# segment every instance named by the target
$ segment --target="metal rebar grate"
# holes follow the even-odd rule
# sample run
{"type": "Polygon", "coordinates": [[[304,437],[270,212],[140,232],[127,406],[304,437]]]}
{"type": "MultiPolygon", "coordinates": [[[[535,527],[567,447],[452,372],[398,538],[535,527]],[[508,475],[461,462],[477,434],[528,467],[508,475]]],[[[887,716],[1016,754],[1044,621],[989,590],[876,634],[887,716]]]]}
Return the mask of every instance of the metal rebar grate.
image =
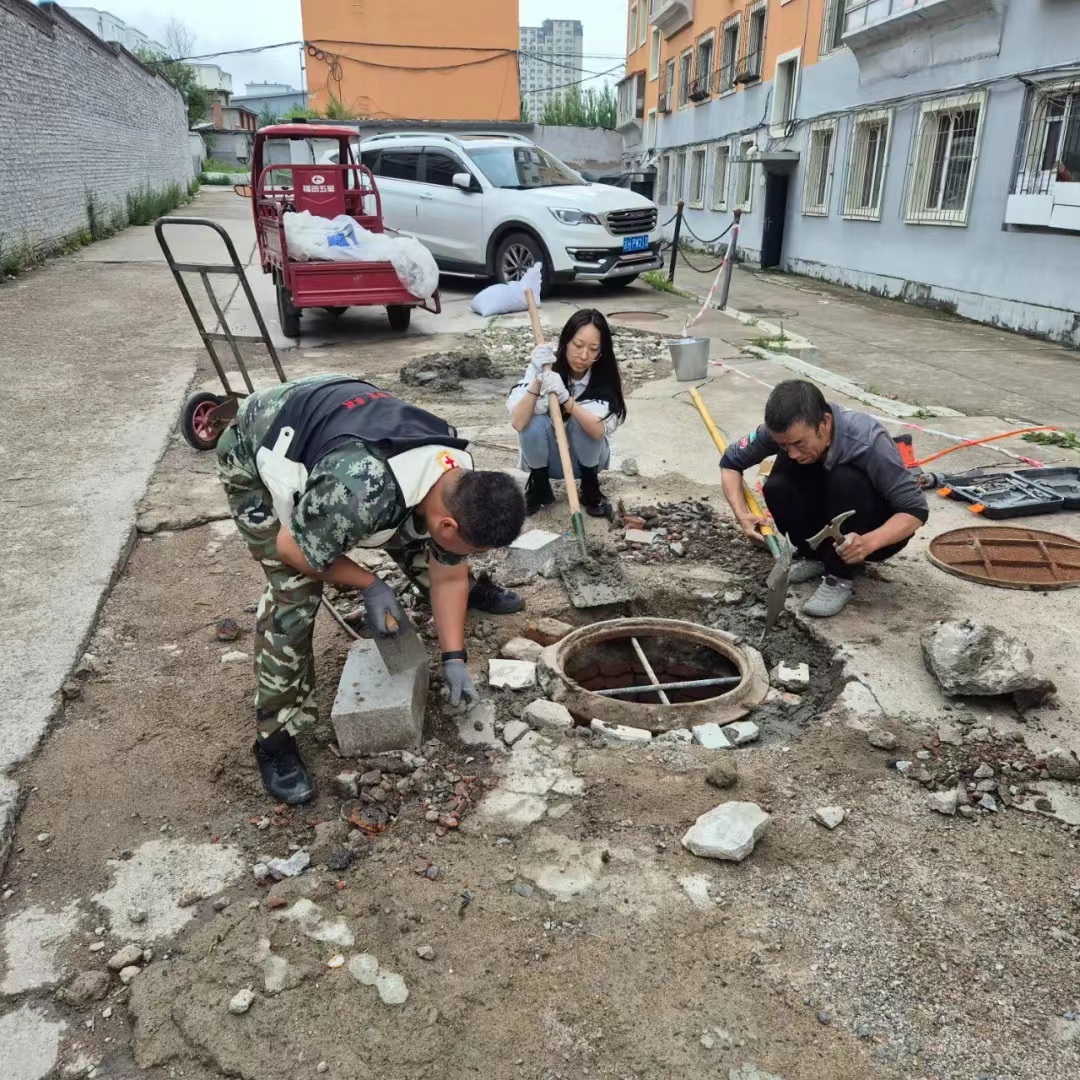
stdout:
{"type": "Polygon", "coordinates": [[[1051,190],[1056,182],[1080,182],[1080,80],[1067,83],[1031,89],[1018,144],[1018,152],[1011,194],[1045,194],[1051,190]]]}

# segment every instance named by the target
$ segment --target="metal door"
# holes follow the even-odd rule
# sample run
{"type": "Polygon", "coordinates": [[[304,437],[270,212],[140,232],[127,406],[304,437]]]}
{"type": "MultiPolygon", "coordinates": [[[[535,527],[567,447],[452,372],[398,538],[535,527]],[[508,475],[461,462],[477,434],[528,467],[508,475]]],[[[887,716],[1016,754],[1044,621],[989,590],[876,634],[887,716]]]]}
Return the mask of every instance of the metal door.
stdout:
{"type": "Polygon", "coordinates": [[[767,172],[764,202],[763,223],[760,264],[763,269],[780,265],[782,252],[790,176],[788,173],[767,172]]]}

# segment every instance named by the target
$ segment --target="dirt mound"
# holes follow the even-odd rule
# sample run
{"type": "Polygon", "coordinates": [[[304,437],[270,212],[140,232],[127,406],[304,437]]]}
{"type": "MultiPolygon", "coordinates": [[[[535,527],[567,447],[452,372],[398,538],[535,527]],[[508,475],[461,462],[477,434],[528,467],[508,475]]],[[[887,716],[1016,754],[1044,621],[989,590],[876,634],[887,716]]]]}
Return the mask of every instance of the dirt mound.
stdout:
{"type": "Polygon", "coordinates": [[[496,364],[488,354],[478,347],[464,350],[455,350],[445,353],[430,354],[416,358],[405,364],[400,373],[401,383],[436,392],[447,392],[460,389],[463,380],[496,378],[509,373],[496,364]]]}

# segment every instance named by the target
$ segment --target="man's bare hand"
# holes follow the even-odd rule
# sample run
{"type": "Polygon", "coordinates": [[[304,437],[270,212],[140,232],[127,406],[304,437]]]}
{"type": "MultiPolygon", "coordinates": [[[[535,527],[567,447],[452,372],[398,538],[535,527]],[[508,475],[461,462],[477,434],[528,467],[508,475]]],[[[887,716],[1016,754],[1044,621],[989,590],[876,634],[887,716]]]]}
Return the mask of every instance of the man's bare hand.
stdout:
{"type": "Polygon", "coordinates": [[[772,525],[770,519],[762,516],[747,513],[738,519],[739,526],[744,535],[753,542],[760,544],[766,544],[764,536],[759,531],[761,527],[772,525]]]}
{"type": "Polygon", "coordinates": [[[857,565],[863,563],[875,549],[869,540],[863,535],[856,533],[849,533],[844,535],[844,540],[835,547],[836,554],[848,565],[857,565]]]}

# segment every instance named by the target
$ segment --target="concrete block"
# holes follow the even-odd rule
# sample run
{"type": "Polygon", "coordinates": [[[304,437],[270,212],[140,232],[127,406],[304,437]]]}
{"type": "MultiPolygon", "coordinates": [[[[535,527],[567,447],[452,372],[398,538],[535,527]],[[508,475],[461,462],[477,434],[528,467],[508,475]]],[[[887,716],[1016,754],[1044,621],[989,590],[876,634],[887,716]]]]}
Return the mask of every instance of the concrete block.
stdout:
{"type": "Polygon", "coordinates": [[[509,640],[500,650],[501,657],[508,659],[537,663],[544,647],[540,643],[524,637],[517,637],[509,640]]]}
{"type": "Polygon", "coordinates": [[[532,688],[536,683],[536,663],[516,660],[493,659],[489,661],[489,683],[492,687],[518,690],[532,688]]]}
{"type": "Polygon", "coordinates": [[[648,545],[656,542],[662,534],[660,530],[627,529],[623,538],[629,543],[648,545]]]}
{"type": "Polygon", "coordinates": [[[700,745],[709,749],[726,749],[731,748],[732,744],[726,736],[723,728],[714,721],[696,726],[692,729],[694,740],[700,745]]]}
{"type": "Polygon", "coordinates": [[[615,744],[644,746],[652,743],[652,733],[645,729],[641,729],[623,725],[615,725],[607,724],[598,719],[593,719],[590,724],[591,730],[609,742],[615,744]]]}
{"type": "Polygon", "coordinates": [[[770,674],[772,685],[783,690],[798,692],[804,690],[809,686],[810,678],[809,666],[804,662],[789,664],[781,660],[774,668],[770,674]]]}
{"type": "Polygon", "coordinates": [[[743,745],[758,739],[760,732],[759,726],[752,721],[739,721],[725,726],[724,731],[726,737],[737,746],[743,745]]]}
{"type": "Polygon", "coordinates": [[[529,704],[524,711],[523,718],[532,727],[536,729],[563,732],[571,730],[574,726],[574,720],[569,711],[562,704],[544,699],[539,699],[529,704]]]}
{"type": "Polygon", "coordinates": [[[564,539],[563,534],[537,529],[522,534],[509,546],[506,563],[509,567],[523,571],[543,574],[553,569],[554,561],[564,539]]]}
{"type": "Polygon", "coordinates": [[[344,756],[362,756],[390,751],[416,748],[421,744],[424,713],[427,699],[429,670],[426,661],[396,675],[389,675],[375,642],[367,638],[354,642],[350,647],[331,714],[339,749],[344,756]]]}
{"type": "Polygon", "coordinates": [[[507,722],[503,730],[503,738],[507,745],[513,745],[530,731],[528,724],[521,720],[512,720],[507,722]]]}
{"type": "Polygon", "coordinates": [[[427,644],[411,623],[407,623],[399,633],[387,636],[377,636],[373,638],[388,672],[393,675],[409,670],[418,665],[428,663],[428,653],[427,644]]]}

